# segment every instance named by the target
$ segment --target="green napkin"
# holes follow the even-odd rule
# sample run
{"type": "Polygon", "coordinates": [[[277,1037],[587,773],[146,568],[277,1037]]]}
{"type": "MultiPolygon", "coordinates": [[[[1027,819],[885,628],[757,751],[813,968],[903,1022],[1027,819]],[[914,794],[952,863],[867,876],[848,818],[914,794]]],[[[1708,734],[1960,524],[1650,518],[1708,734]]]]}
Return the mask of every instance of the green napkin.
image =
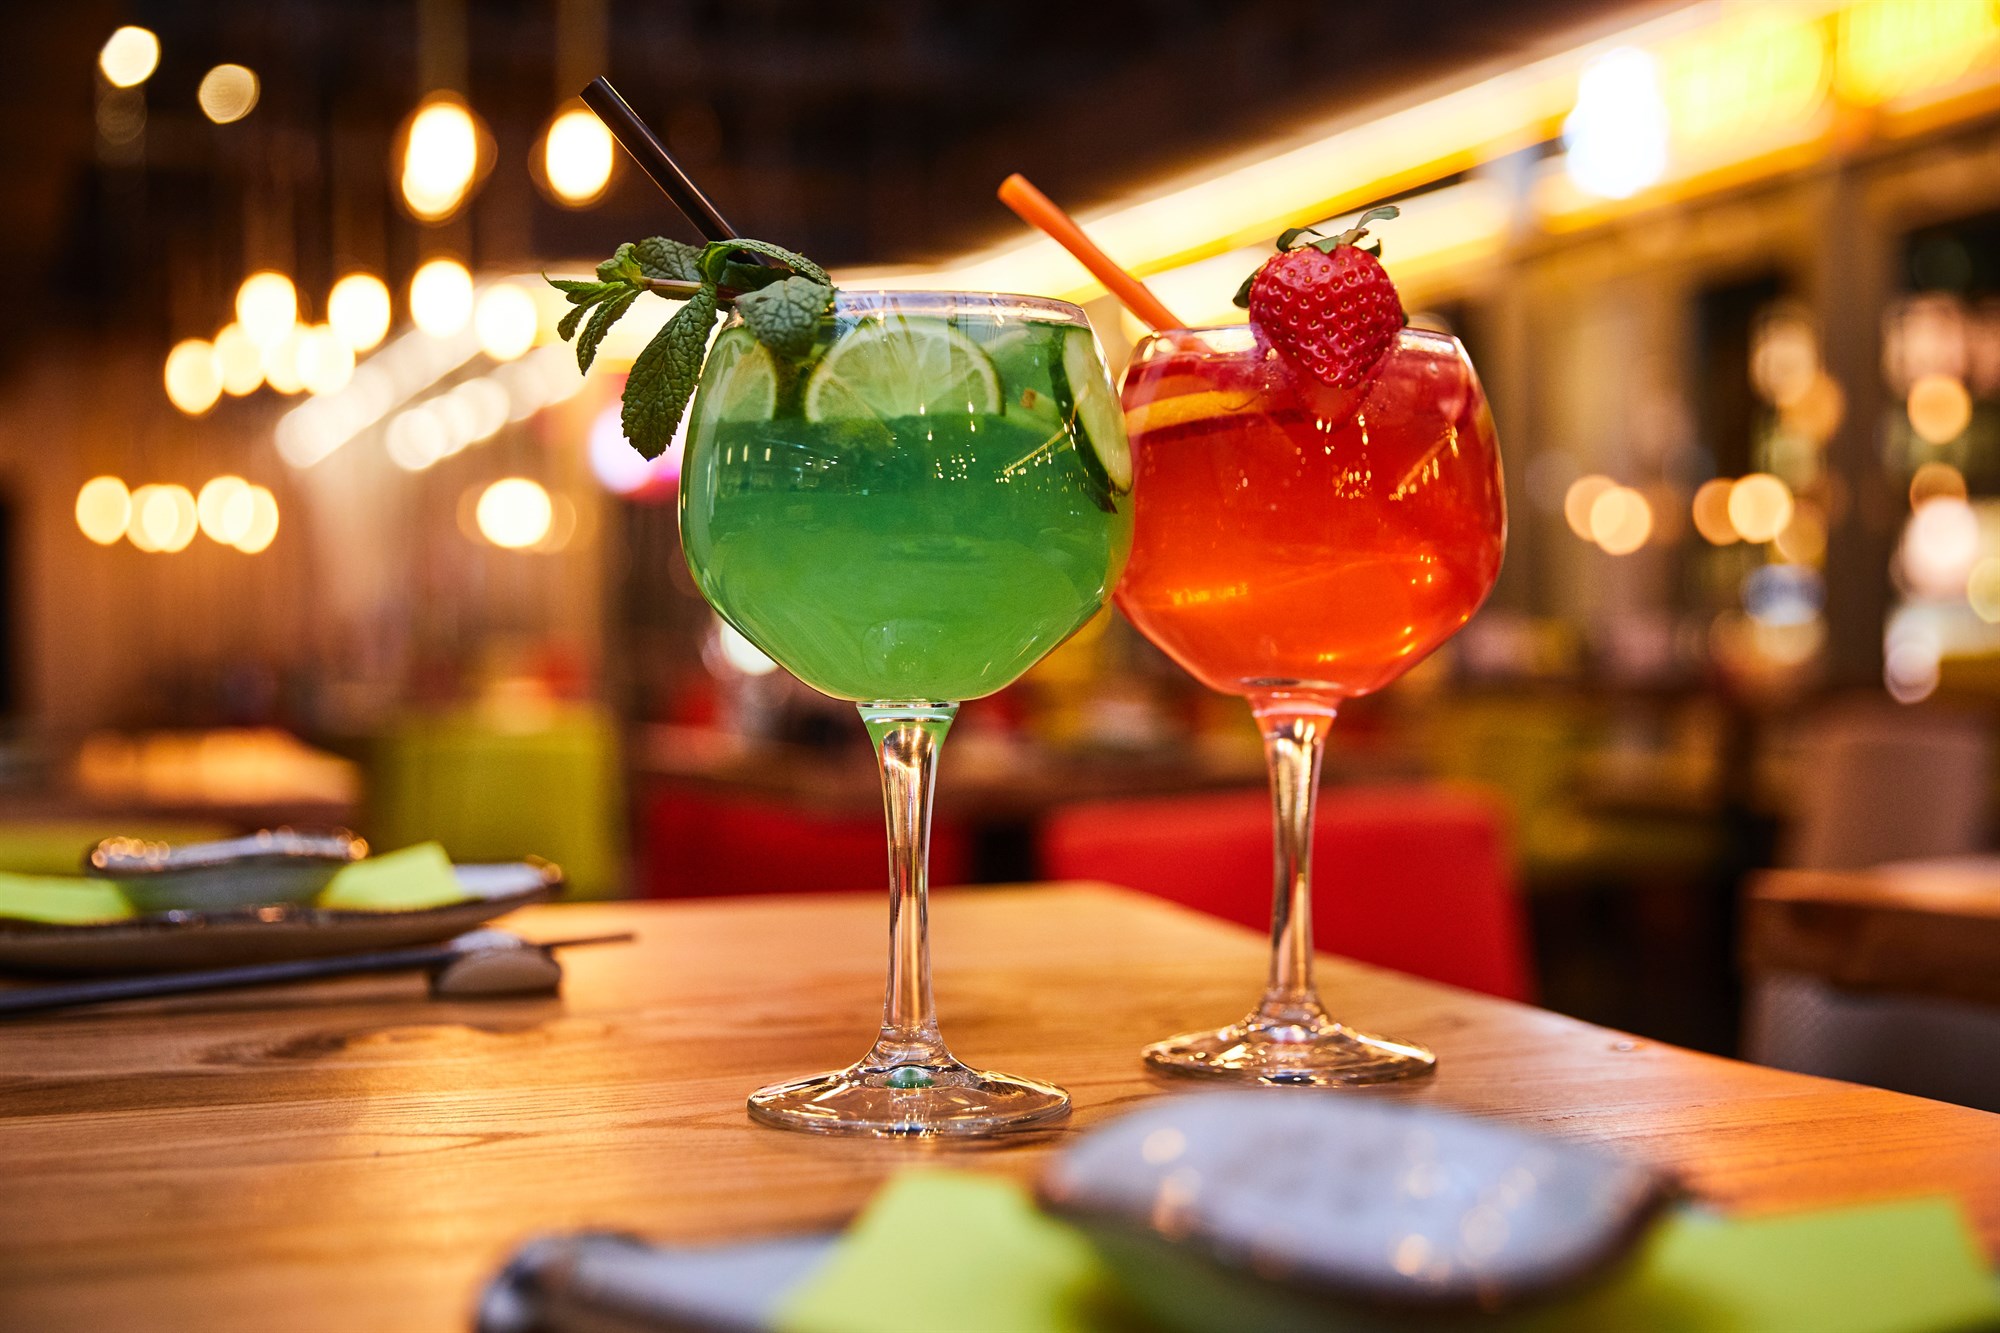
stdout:
{"type": "Polygon", "coordinates": [[[950,1329],[957,1333],[1083,1333],[1143,1327],[1127,1310],[1113,1276],[1081,1233],[1040,1213],[1024,1190],[1012,1181],[961,1172],[916,1169],[897,1176],[875,1197],[838,1246],[832,1258],[782,1303],[773,1322],[778,1333],[877,1333],[897,1329],[950,1329]]]}
{"type": "MultiPolygon", "coordinates": [[[[1667,1218],[1622,1276],[1570,1299],[1523,1315],[1426,1323],[1426,1329],[1499,1333],[1586,1333],[1630,1329],[1656,1333],[1949,1333],[2000,1326],[2000,1294],[1953,1200],[1930,1198],[1737,1221],[1685,1210],[1667,1218]]],[[[1011,1181],[924,1169],[898,1176],[875,1198],[826,1263],[783,1301],[775,1324],[781,1333],[860,1333],[886,1329],[947,1327],[967,1333],[1109,1333],[1151,1327],[1134,1314],[1111,1271],[1079,1232],[1036,1211],[1025,1190],[1011,1181]]],[[[1187,1289],[1148,1293],[1177,1329],[1236,1333],[1261,1326],[1369,1330],[1397,1327],[1361,1314],[1331,1318],[1270,1307],[1255,1321],[1244,1288],[1202,1285],[1190,1270],[1187,1289]]]]}
{"type": "Polygon", "coordinates": [[[133,908],[122,892],[111,882],[77,876],[55,876],[0,873],[0,917],[58,925],[85,925],[124,920],[136,915],[133,908]]]}
{"type": "Polygon", "coordinates": [[[409,911],[461,902],[467,897],[441,844],[432,841],[343,866],[321,892],[316,903],[323,908],[362,911],[409,911]]]}

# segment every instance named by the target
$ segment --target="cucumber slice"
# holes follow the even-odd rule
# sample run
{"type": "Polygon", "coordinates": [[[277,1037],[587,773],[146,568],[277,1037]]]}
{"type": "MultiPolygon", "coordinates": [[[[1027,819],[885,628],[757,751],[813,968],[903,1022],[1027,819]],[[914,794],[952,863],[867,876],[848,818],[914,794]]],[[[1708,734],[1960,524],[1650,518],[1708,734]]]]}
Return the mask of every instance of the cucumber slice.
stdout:
{"type": "Polygon", "coordinates": [[[1134,476],[1132,458],[1121,405],[1107,378],[1092,334],[1085,329],[1073,329],[1063,343],[1063,369],[1075,414],[1084,436],[1077,451],[1087,466],[1095,466],[1115,494],[1130,493],[1134,476]]]}

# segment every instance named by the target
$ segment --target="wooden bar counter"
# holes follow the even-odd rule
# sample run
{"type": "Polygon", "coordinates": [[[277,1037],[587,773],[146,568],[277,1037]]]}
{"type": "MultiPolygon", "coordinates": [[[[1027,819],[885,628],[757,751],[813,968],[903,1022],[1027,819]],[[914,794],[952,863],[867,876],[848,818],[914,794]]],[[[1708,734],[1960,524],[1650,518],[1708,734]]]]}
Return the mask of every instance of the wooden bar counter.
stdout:
{"type": "MultiPolygon", "coordinates": [[[[1073,1128],[1037,1142],[964,1149],[812,1138],[752,1126],[742,1100],[759,1083],[844,1063],[862,1051],[878,1020],[887,916],[879,895],[548,907],[508,922],[532,938],[635,929],[639,943],[575,952],[561,999],[440,1003],[412,979],[368,979],[49,1016],[0,1025],[0,1328],[11,1330],[452,1330],[466,1327],[475,1292],[517,1243],[538,1232],[592,1226],[679,1240],[734,1238],[838,1225],[899,1165],[934,1162],[1027,1176],[1066,1138],[1172,1086],[1144,1073],[1136,1054],[1144,1040],[1237,1016],[1261,985],[1265,943],[1254,934],[1105,886],[946,890],[933,904],[937,990],[948,1040],[969,1061],[1059,1081],[1075,1096],[1073,1128]]],[[[1690,1053],[1527,1008],[1329,958],[1322,990],[1343,1018],[1434,1046],[1441,1069],[1423,1084],[1345,1094],[1416,1100],[1495,1116],[1663,1163],[1718,1207],[1748,1212],[1926,1193],[1956,1194],[1991,1253],[2000,1253],[2000,1116],[1690,1053]]]]}

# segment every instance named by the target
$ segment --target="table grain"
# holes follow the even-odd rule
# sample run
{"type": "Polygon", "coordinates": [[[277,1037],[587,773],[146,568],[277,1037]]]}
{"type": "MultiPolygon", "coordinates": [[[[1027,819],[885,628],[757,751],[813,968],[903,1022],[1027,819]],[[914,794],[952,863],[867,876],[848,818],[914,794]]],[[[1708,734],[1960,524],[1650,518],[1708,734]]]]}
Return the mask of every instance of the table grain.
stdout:
{"type": "MultiPolygon", "coordinates": [[[[0,1328],[11,1330],[443,1330],[465,1328],[478,1287],[523,1238],[563,1228],[615,1228],[665,1240],[713,1240],[837,1226],[896,1168],[942,1163],[1027,1177],[1070,1135],[1174,1086],[1146,1073],[1136,1055],[1144,1040],[1239,1015],[1262,982],[1263,942],[1256,934],[1106,885],[1047,885],[939,892],[932,907],[938,996],[948,1040],[971,1062],[1060,1081],[1076,1099],[1071,1128],[1035,1141],[961,1148],[819,1139],[752,1126],[742,1100],[759,1083],[848,1062],[863,1050],[879,1017],[887,913],[876,894],[542,907],[509,921],[531,937],[635,930],[637,944],[575,952],[561,998],[438,1002],[415,979],[373,978],[41,1017],[0,1025],[0,1328]]],[[[1647,1159],[1677,1171],[1697,1196],[1742,1213],[1941,1191],[1959,1196],[1990,1254],[2000,1252],[2000,1116],[1710,1057],[1350,962],[1324,960],[1323,991],[1344,1018],[1436,1048],[1440,1071],[1424,1083],[1349,1093],[1458,1107],[1647,1159]]]]}

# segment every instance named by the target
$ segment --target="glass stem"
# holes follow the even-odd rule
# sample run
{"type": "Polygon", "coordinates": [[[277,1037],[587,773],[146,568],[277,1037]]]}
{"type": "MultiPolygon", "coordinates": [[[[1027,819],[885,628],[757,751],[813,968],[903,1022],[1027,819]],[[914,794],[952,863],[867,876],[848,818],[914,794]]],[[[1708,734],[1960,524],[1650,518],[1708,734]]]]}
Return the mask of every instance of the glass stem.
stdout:
{"type": "Polygon", "coordinates": [[[1328,1020],[1314,987],[1314,943],[1310,870],[1315,807],[1327,731],[1336,713],[1333,705],[1289,699],[1255,699],[1252,706],[1263,733],[1274,811],[1274,878],[1271,967],[1266,993],[1252,1022],[1261,1027],[1314,1029],[1328,1020]]]}
{"type": "Polygon", "coordinates": [[[858,708],[878,754],[887,824],[890,883],[890,953],[883,1021],[878,1039],[863,1063],[873,1068],[953,1063],[939,1032],[933,1001],[928,946],[927,903],[928,856],[936,755],[957,712],[957,703],[865,703],[858,708]]]}

